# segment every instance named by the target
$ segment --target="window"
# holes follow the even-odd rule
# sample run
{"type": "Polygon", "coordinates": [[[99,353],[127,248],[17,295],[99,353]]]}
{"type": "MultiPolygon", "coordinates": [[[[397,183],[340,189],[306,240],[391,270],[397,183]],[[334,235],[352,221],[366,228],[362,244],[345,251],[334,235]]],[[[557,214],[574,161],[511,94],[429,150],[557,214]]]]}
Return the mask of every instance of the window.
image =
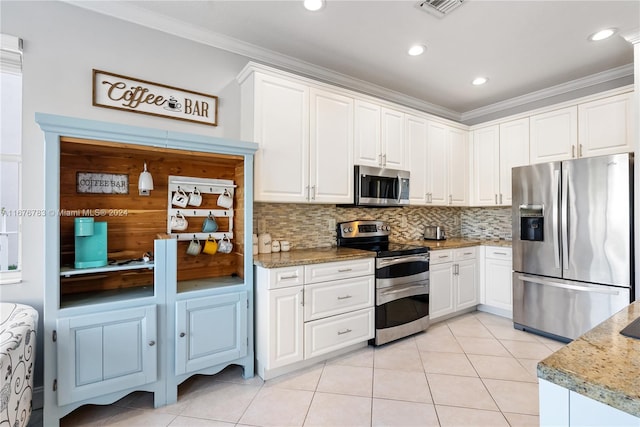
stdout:
{"type": "Polygon", "coordinates": [[[21,138],[22,116],[22,41],[14,36],[0,34],[0,284],[20,282],[21,276],[21,219],[23,212],[21,208],[21,150],[22,142],[21,138]]]}

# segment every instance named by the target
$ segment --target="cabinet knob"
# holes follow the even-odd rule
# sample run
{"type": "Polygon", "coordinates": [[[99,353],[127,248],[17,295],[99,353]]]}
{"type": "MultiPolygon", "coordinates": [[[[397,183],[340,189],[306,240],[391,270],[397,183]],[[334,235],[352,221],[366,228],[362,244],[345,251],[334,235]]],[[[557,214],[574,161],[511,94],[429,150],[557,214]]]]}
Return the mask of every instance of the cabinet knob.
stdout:
{"type": "Polygon", "coordinates": [[[152,340],[150,341],[149,342],[149,346],[153,346],[157,343],[156,342],[152,340]]]}
{"type": "Polygon", "coordinates": [[[187,335],[183,332],[181,332],[179,336],[181,337],[181,338],[186,336],[187,335]]]}

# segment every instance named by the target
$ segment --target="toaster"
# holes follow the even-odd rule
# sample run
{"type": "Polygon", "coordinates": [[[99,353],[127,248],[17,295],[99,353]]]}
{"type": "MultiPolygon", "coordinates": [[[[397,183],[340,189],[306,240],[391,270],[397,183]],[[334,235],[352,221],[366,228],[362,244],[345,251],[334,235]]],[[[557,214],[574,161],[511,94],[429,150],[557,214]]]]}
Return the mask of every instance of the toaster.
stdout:
{"type": "Polygon", "coordinates": [[[441,226],[425,226],[424,235],[424,239],[427,240],[445,240],[446,238],[445,231],[443,227],[441,226]]]}

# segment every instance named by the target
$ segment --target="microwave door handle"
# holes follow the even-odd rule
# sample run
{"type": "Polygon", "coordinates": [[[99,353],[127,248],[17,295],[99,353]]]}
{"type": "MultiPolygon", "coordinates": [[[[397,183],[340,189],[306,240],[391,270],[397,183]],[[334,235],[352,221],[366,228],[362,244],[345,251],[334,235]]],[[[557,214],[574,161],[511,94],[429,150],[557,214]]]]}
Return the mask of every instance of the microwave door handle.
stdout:
{"type": "Polygon", "coordinates": [[[397,203],[399,204],[401,200],[402,181],[401,180],[400,174],[397,174],[397,203]]]}

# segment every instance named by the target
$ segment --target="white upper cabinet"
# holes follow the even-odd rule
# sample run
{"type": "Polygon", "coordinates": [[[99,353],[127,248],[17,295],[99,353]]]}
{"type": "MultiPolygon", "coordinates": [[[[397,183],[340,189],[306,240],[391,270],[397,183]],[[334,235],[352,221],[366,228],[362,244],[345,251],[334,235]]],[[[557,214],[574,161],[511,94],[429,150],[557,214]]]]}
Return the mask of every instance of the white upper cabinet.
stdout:
{"type": "Polygon", "coordinates": [[[469,206],[469,161],[468,132],[460,129],[449,127],[447,130],[447,138],[449,165],[449,192],[448,205],[457,206],[469,206]]]}
{"type": "Polygon", "coordinates": [[[511,205],[511,168],[529,164],[529,119],[525,118],[478,129],[473,131],[473,160],[474,164],[473,191],[473,204],[479,206],[511,205]]]}
{"type": "Polygon", "coordinates": [[[408,152],[408,164],[410,172],[410,204],[415,205],[423,205],[428,202],[427,181],[427,133],[428,123],[426,119],[419,117],[406,114],[405,119],[405,134],[408,152]]]}
{"type": "MultiPolygon", "coordinates": [[[[468,132],[437,122],[427,121],[427,146],[426,181],[426,204],[437,206],[464,206],[469,204],[469,170],[468,132]]],[[[411,152],[411,162],[416,162],[415,156],[411,152]]],[[[414,181],[412,170],[412,186],[414,181]]]]}
{"type": "Polygon", "coordinates": [[[498,196],[500,189],[500,129],[498,125],[494,125],[486,128],[478,129],[473,131],[474,174],[474,204],[481,206],[492,205],[497,205],[499,201],[498,196]]]}
{"type": "Polygon", "coordinates": [[[306,202],[309,196],[308,184],[309,170],[309,87],[291,80],[256,72],[242,83],[242,139],[256,142],[260,145],[255,157],[254,197],[256,201],[273,202],[306,202]]]}
{"type": "Polygon", "coordinates": [[[406,143],[404,134],[405,128],[404,118],[405,114],[399,111],[383,107],[382,110],[382,148],[381,148],[383,163],[383,167],[393,169],[398,169],[402,170],[406,169],[405,154],[406,156],[406,143]]]}
{"type": "Polygon", "coordinates": [[[530,158],[532,164],[569,159],[577,156],[576,150],[577,138],[577,106],[568,107],[540,114],[534,115],[530,117],[530,158]]]}
{"type": "Polygon", "coordinates": [[[529,124],[529,117],[500,124],[500,141],[499,158],[500,158],[499,205],[512,205],[512,184],[511,179],[513,167],[523,166],[529,164],[529,137],[530,133],[529,124]]]}
{"type": "Polygon", "coordinates": [[[578,121],[579,125],[578,140],[578,156],[585,157],[629,152],[634,151],[632,137],[632,92],[610,97],[578,105],[578,121]]]}
{"type": "Polygon", "coordinates": [[[242,100],[242,139],[255,141],[260,145],[255,157],[255,201],[301,203],[305,202],[326,203],[353,203],[354,99],[339,93],[317,88],[291,78],[282,77],[260,72],[254,72],[241,82],[242,100]]]}
{"type": "Polygon", "coordinates": [[[354,113],[354,99],[342,95],[318,89],[312,88],[310,94],[311,103],[310,116],[310,195],[310,201],[321,203],[342,203],[347,204],[353,202],[354,181],[353,166],[354,113]]]}
{"type": "Polygon", "coordinates": [[[406,169],[406,145],[404,137],[404,113],[373,103],[361,100],[355,100],[355,164],[394,169],[406,169]]]}
{"type": "Polygon", "coordinates": [[[354,145],[355,151],[355,164],[369,166],[380,167],[382,163],[381,142],[381,108],[379,105],[360,100],[355,100],[355,141],[354,145]]]}

